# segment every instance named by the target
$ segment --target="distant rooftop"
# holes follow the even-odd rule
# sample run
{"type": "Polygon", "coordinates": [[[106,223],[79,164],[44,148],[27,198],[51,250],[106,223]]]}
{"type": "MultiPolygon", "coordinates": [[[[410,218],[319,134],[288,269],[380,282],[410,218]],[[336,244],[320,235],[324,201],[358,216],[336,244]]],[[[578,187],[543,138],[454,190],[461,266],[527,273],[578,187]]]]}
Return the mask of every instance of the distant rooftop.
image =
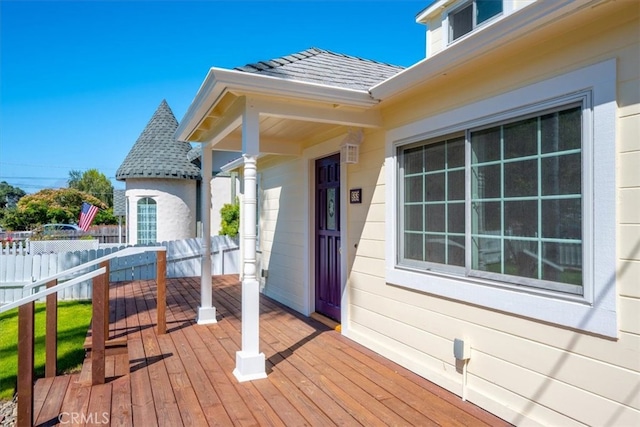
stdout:
{"type": "Polygon", "coordinates": [[[189,143],[176,141],[175,134],[178,123],[166,100],[163,100],[119,168],[116,173],[116,179],[121,180],[132,178],[163,178],[186,179],[200,179],[200,169],[189,161],[188,154],[192,147],[189,143]]]}
{"type": "Polygon", "coordinates": [[[286,79],[309,82],[358,90],[366,90],[403,70],[403,67],[333,52],[317,48],[311,48],[300,52],[278,58],[234,68],[236,70],[286,79]]]}

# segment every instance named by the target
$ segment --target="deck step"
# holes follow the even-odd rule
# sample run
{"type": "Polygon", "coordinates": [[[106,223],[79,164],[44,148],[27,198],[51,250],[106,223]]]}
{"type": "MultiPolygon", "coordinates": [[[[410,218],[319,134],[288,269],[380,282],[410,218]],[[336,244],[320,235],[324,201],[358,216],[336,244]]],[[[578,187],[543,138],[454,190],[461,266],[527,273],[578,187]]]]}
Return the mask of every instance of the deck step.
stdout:
{"type": "MultiPolygon", "coordinates": [[[[113,379],[121,377],[129,374],[129,359],[127,351],[114,354],[107,353],[105,356],[105,377],[108,382],[113,379]]],[[[85,385],[90,385],[92,380],[92,376],[91,372],[92,368],[92,361],[90,356],[87,356],[84,360],[82,368],[78,378],[78,383],[85,385]]]]}
{"type": "MultiPolygon", "coordinates": [[[[105,341],[105,350],[121,347],[125,347],[125,351],[127,344],[127,337],[121,337],[117,338],[110,339],[105,341]]],[[[84,343],[84,350],[90,351],[92,347],[92,340],[91,336],[87,336],[84,343]]]]}

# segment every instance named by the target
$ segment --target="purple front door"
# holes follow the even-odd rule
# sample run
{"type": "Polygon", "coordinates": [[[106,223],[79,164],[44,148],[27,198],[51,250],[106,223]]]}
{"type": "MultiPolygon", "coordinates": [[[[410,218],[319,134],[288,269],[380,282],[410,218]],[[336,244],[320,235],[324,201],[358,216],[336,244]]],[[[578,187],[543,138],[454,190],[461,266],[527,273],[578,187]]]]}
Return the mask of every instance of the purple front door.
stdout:
{"type": "Polygon", "coordinates": [[[323,314],[340,322],[341,284],[340,269],[340,155],[336,154],[316,161],[316,239],[315,304],[316,312],[323,314]]]}

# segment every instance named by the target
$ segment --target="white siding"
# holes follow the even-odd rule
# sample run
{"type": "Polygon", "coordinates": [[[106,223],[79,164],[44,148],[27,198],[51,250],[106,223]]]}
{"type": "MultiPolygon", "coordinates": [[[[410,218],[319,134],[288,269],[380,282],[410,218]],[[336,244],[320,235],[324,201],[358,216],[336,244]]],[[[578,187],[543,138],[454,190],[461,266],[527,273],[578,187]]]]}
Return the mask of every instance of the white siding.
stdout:
{"type": "Polygon", "coordinates": [[[261,190],[259,197],[261,204],[260,232],[261,268],[268,271],[268,277],[263,279],[263,293],[300,312],[305,312],[306,301],[304,268],[305,262],[304,257],[306,252],[303,245],[306,231],[305,226],[307,191],[304,170],[305,164],[301,158],[273,158],[261,160],[258,166],[261,179],[259,186],[261,190]]]}

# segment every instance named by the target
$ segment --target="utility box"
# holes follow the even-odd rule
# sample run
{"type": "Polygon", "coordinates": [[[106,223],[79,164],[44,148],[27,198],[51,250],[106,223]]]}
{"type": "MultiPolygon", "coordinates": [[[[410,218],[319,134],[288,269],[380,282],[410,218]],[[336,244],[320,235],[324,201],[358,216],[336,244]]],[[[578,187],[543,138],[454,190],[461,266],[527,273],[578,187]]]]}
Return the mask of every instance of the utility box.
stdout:
{"type": "Polygon", "coordinates": [[[470,349],[469,342],[461,339],[454,339],[454,355],[456,359],[461,360],[468,360],[470,357],[470,349]]]}

